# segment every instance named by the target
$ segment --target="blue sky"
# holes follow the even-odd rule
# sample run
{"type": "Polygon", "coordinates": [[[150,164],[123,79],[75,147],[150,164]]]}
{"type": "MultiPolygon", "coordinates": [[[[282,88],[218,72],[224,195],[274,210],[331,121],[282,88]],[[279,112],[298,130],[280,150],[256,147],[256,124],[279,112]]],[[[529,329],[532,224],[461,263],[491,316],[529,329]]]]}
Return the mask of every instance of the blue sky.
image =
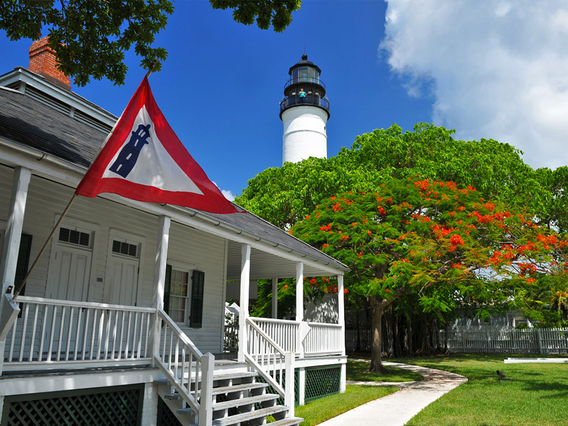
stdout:
{"type": "MultiPolygon", "coordinates": [[[[327,126],[329,156],[333,156],[343,147],[350,147],[357,135],[397,123],[406,131],[418,122],[430,122],[456,129],[459,137],[469,139],[492,138],[515,145],[525,151],[525,161],[534,166],[556,167],[568,163],[563,145],[568,129],[568,58],[565,47],[568,43],[568,13],[562,0],[535,6],[529,0],[482,2],[471,0],[422,0],[414,2],[399,0],[304,0],[291,25],[283,34],[234,23],[230,11],[213,10],[207,0],[175,1],[176,10],[156,41],[170,53],[162,71],[151,76],[150,81],[155,98],[166,117],[190,153],[222,190],[239,195],[248,180],[266,168],[281,166],[283,125],[279,117],[279,104],[290,67],[306,52],[311,60],[321,68],[331,106],[331,116],[327,126]]],[[[107,81],[94,81],[85,88],[72,87],[76,92],[119,116],[145,74],[134,54],[129,52],[126,62],[130,69],[124,86],[114,86],[107,81]]],[[[27,67],[30,40],[11,42],[0,36],[0,51],[3,59],[1,73],[17,66],[27,67]]]]}

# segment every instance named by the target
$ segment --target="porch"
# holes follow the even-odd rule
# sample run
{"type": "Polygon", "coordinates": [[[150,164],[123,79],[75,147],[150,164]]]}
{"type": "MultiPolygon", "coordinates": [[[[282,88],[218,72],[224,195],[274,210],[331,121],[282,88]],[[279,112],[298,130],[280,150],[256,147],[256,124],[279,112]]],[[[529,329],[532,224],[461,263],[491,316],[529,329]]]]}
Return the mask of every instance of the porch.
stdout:
{"type": "MultiPolygon", "coordinates": [[[[315,372],[334,369],[338,390],[345,390],[345,359],[343,345],[343,274],[346,268],[338,262],[251,214],[217,215],[175,207],[140,203],[109,196],[78,200],[74,206],[76,216],[62,223],[65,228],[89,236],[87,246],[71,247],[72,242],[60,237],[50,245],[31,276],[25,293],[13,298],[14,291],[19,285],[16,272],[29,266],[20,254],[21,238],[25,230],[34,238],[27,255],[33,260],[50,231],[49,223],[61,213],[70,188],[37,176],[25,167],[15,167],[11,173],[12,196],[8,202],[8,217],[0,222],[3,245],[1,266],[2,292],[0,299],[0,349],[3,353],[0,369],[0,406],[3,399],[58,391],[62,379],[67,390],[117,386],[122,378],[144,385],[145,419],[157,418],[151,407],[157,407],[158,394],[181,405],[172,412],[176,417],[182,409],[188,425],[231,424],[235,419],[219,421],[238,412],[254,411],[255,404],[230,408],[220,399],[266,398],[263,404],[274,408],[288,424],[294,424],[294,404],[306,401],[306,377],[315,372]],[[250,318],[248,310],[250,280],[265,278],[296,278],[296,321],[250,318]],[[224,286],[227,281],[241,282],[240,304],[239,345],[236,362],[231,365],[247,374],[238,378],[222,377],[212,352],[221,352],[224,333],[224,286]],[[338,318],[336,325],[304,321],[303,277],[337,276],[338,318]],[[182,272],[186,276],[183,309],[169,316],[165,302],[172,299],[169,273],[173,270],[182,272]],[[115,253],[114,244],[119,240],[135,250],[128,270],[134,272],[127,286],[119,279],[117,258],[125,253],[115,253]],[[79,274],[71,261],[64,275],[60,260],[65,258],[62,246],[71,254],[80,252],[85,266],[79,274]],[[263,383],[278,397],[273,400],[255,387],[237,391],[234,387],[247,382],[263,383]],[[132,288],[130,301],[114,302],[120,288],[132,288]],[[49,290],[64,281],[66,292],[49,290]],[[15,374],[22,379],[19,386],[13,386],[15,374]]],[[[10,169],[2,165],[0,175],[10,178],[10,169]]]]}
{"type": "Polygon", "coordinates": [[[146,377],[146,384],[154,384],[159,395],[177,416],[193,424],[232,424],[230,417],[237,414],[247,418],[265,417],[269,413],[278,414],[282,424],[294,424],[294,405],[305,402],[308,388],[307,400],[314,397],[309,392],[313,385],[308,377],[311,371],[329,370],[338,391],[345,389],[345,359],[342,344],[342,326],[335,324],[325,324],[246,317],[243,345],[238,348],[243,360],[215,360],[215,355],[202,353],[168,315],[160,309],[50,299],[22,296],[17,299],[18,310],[3,342],[4,353],[0,383],[0,395],[5,395],[15,377],[19,379],[20,394],[32,393],[43,382],[42,390],[59,391],[54,377],[73,377],[74,388],[106,386],[122,382],[120,378],[108,381],[108,377],[135,374],[146,377]],[[256,412],[255,405],[245,401],[257,401],[265,411],[256,412]],[[236,406],[221,401],[240,399],[236,406]]]}

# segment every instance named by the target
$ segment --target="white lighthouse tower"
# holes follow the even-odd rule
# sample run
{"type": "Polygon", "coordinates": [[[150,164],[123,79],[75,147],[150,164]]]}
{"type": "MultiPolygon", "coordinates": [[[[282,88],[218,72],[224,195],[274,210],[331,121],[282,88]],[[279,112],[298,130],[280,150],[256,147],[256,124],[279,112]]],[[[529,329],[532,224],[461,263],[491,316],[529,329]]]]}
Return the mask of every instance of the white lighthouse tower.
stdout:
{"type": "Polygon", "coordinates": [[[280,104],[280,117],[283,122],[284,131],[283,136],[283,162],[297,162],[310,157],[327,158],[327,146],[326,123],[330,116],[328,99],[325,97],[326,93],[325,84],[320,80],[321,69],[309,60],[305,53],[301,60],[290,68],[289,72],[290,78],[284,87],[284,97],[280,104]]]}

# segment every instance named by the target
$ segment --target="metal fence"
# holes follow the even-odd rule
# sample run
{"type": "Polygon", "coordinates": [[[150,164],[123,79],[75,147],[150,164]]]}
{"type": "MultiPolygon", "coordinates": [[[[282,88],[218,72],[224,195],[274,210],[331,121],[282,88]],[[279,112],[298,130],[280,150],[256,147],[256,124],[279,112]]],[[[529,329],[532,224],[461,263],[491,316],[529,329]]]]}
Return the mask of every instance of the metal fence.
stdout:
{"type": "MultiPolygon", "coordinates": [[[[448,350],[452,352],[473,353],[523,353],[546,354],[563,354],[568,353],[568,328],[560,328],[516,329],[508,327],[485,327],[475,328],[464,327],[449,329],[447,341],[448,350]]],[[[444,347],[445,337],[445,331],[441,329],[439,334],[440,346],[444,347]]]]}
{"type": "MultiPolygon", "coordinates": [[[[454,327],[449,330],[447,340],[448,350],[452,352],[469,353],[523,353],[546,354],[568,354],[568,328],[545,328],[517,329],[510,327],[488,327],[454,327]]],[[[359,333],[360,345],[360,350],[370,350],[371,344],[371,335],[370,330],[361,329],[359,333]]],[[[346,329],[346,350],[355,350],[357,343],[357,330],[346,329]]],[[[445,347],[445,329],[433,334],[433,346],[445,347]]]]}

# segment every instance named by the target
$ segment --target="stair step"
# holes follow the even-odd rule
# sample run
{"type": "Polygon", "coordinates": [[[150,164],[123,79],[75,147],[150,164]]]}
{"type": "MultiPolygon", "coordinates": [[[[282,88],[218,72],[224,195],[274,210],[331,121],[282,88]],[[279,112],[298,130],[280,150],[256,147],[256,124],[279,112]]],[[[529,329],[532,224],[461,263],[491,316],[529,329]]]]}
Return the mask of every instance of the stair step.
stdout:
{"type": "Polygon", "coordinates": [[[241,406],[245,405],[258,403],[278,399],[280,395],[274,394],[265,394],[261,395],[236,399],[215,403],[213,405],[213,410],[220,410],[228,408],[241,406]]]}
{"type": "Polygon", "coordinates": [[[290,417],[292,418],[287,418],[270,423],[270,426],[294,426],[298,425],[305,420],[303,418],[295,417],[290,417]]]}
{"type": "Polygon", "coordinates": [[[214,381],[224,380],[228,380],[238,378],[244,378],[257,377],[259,373],[255,372],[234,372],[236,373],[220,374],[216,374],[212,377],[214,381]]]}
{"type": "MultiPolygon", "coordinates": [[[[213,381],[229,380],[242,378],[246,378],[257,377],[259,373],[253,372],[246,372],[241,372],[230,373],[220,374],[215,374],[213,377],[213,381]]],[[[158,386],[162,386],[171,385],[168,379],[164,378],[162,379],[156,379],[152,382],[158,386]]],[[[195,380],[195,376],[191,378],[192,384],[195,380]]]]}
{"type": "Polygon", "coordinates": [[[231,393],[241,391],[263,388],[267,388],[269,384],[257,382],[255,383],[250,383],[238,385],[221,387],[213,388],[211,393],[214,395],[227,393],[231,393]]]}
{"type": "Polygon", "coordinates": [[[178,393],[166,393],[168,394],[164,394],[163,398],[171,400],[178,400],[182,399],[182,396],[178,393]]]}
{"type": "Polygon", "coordinates": [[[176,410],[177,413],[181,415],[194,415],[196,414],[194,410],[190,407],[185,407],[187,408],[180,408],[176,410]]]}
{"type": "Polygon", "coordinates": [[[269,407],[261,409],[226,417],[219,419],[213,420],[213,426],[225,426],[238,424],[242,422],[248,421],[259,418],[276,414],[287,411],[287,408],[282,406],[277,406],[273,407],[269,407]]]}

